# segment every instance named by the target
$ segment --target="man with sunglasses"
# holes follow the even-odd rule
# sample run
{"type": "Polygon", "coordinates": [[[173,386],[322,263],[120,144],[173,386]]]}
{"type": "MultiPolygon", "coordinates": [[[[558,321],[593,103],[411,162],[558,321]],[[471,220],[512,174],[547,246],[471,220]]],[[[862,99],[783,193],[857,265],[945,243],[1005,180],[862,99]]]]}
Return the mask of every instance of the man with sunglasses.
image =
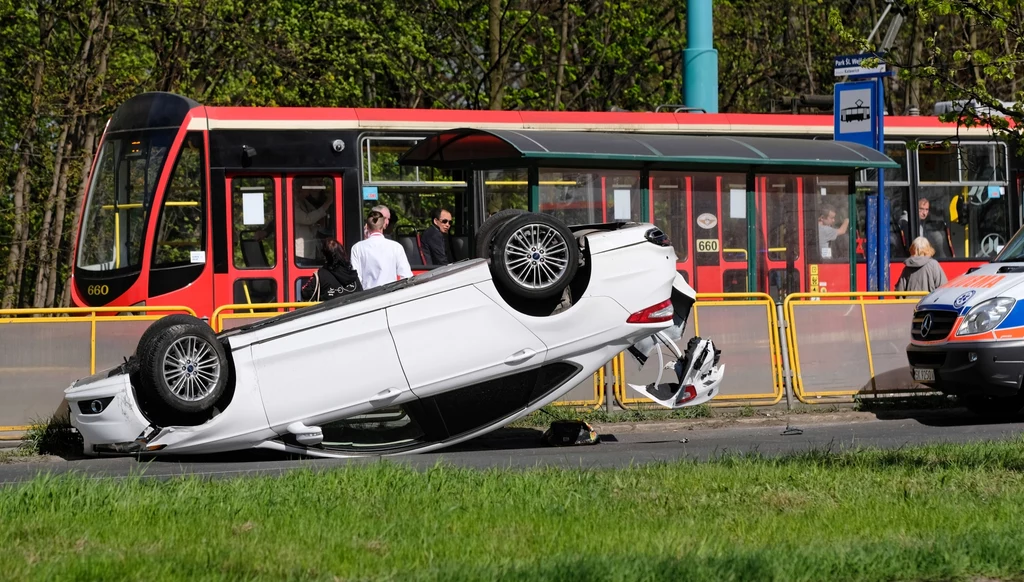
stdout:
{"type": "Polygon", "coordinates": [[[428,265],[445,265],[455,262],[452,250],[449,232],[452,224],[452,216],[449,211],[443,208],[435,208],[431,213],[432,224],[421,236],[421,242],[423,246],[424,256],[428,265]]]}

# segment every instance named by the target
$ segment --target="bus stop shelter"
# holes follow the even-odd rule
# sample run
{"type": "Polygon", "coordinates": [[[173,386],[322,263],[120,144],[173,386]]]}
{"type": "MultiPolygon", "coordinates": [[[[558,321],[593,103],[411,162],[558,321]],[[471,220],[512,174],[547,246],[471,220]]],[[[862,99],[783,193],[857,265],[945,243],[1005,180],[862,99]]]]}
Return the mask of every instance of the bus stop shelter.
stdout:
{"type": "MultiPolygon", "coordinates": [[[[397,161],[401,165],[464,171],[477,177],[483,171],[515,170],[526,177],[518,182],[528,193],[528,210],[553,213],[572,225],[623,220],[652,222],[668,233],[680,258],[679,269],[699,292],[769,292],[779,301],[789,292],[855,291],[860,248],[857,232],[854,174],[861,169],[897,168],[899,164],[876,150],[854,143],[792,138],[652,134],[575,131],[488,130],[463,128],[438,132],[420,141],[397,161]],[[840,218],[850,219],[844,232],[840,218]]],[[[489,180],[473,186],[486,196],[488,188],[501,186],[501,180],[489,180]]]]}

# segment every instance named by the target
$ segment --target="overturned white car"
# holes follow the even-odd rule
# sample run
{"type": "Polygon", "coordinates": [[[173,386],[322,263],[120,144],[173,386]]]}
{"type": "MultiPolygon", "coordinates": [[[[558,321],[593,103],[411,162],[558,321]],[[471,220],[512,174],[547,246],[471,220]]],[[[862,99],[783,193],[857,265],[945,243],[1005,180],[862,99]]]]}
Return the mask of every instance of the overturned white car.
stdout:
{"type": "Polygon", "coordinates": [[[568,227],[548,215],[506,210],[491,217],[479,231],[478,258],[441,267],[422,275],[342,297],[217,334],[205,322],[186,315],[170,315],[154,322],[141,338],[134,355],[117,368],[76,381],[65,392],[73,424],[83,436],[86,454],[117,453],[180,454],[260,448],[325,457],[396,454],[435,450],[487,433],[553,402],[625,349],[647,366],[659,366],[656,382],[633,388],[661,405],[674,408],[704,403],[716,396],[724,369],[711,341],[693,338],[682,353],[676,345],[696,295],[675,270],[676,255],[663,233],[651,224],[622,223],[568,227]],[[659,343],[673,352],[667,363],[659,343]]]}

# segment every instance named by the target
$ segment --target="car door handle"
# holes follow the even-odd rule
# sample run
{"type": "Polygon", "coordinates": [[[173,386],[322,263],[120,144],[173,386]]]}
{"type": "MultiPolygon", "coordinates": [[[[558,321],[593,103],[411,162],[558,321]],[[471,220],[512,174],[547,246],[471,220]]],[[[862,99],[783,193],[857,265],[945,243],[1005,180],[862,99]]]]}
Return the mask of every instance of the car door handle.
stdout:
{"type": "Polygon", "coordinates": [[[378,393],[369,399],[370,402],[374,402],[388,399],[398,395],[402,392],[399,388],[392,387],[378,393]]]}
{"type": "Polygon", "coordinates": [[[505,363],[509,365],[516,365],[529,360],[537,353],[534,349],[526,348],[513,354],[506,359],[505,363]]]}

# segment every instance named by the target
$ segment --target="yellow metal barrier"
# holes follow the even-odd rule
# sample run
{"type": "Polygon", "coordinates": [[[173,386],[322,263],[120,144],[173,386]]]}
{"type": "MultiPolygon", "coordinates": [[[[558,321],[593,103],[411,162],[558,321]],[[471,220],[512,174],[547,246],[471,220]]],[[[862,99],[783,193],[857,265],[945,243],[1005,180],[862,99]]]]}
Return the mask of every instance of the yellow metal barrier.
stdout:
{"type": "Polygon", "coordinates": [[[0,432],[22,431],[36,419],[44,419],[62,412],[63,392],[73,380],[95,373],[99,369],[115,365],[126,355],[134,352],[138,339],[150,322],[174,312],[196,315],[192,309],[182,306],[137,306],[131,307],[0,309],[0,403],[0,432]],[[138,315],[100,315],[108,313],[134,313],[138,315]]]}
{"type": "Polygon", "coordinates": [[[264,319],[281,315],[282,311],[276,311],[282,309],[292,309],[316,305],[318,302],[278,302],[274,303],[260,303],[230,304],[217,307],[211,316],[210,324],[217,333],[223,331],[223,320],[230,319],[264,319]],[[241,310],[250,310],[247,314],[235,313],[225,314],[226,311],[238,311],[241,310]],[[271,309],[276,310],[263,313],[253,313],[257,309],[271,309]]]}
{"type": "MultiPolygon", "coordinates": [[[[868,322],[868,307],[914,305],[928,292],[897,292],[802,293],[795,293],[787,296],[784,302],[784,316],[787,322],[787,346],[793,374],[793,392],[802,403],[815,404],[811,398],[849,396],[867,393],[906,392],[921,391],[911,388],[879,389],[877,385],[878,372],[872,347],[872,328],[868,322]],[[868,374],[868,381],[859,387],[842,386],[846,375],[838,366],[843,363],[857,368],[862,365],[856,353],[842,354],[833,353],[831,376],[841,386],[828,390],[816,390],[806,385],[798,335],[795,305],[805,308],[813,307],[823,311],[825,306],[847,306],[845,317],[851,314],[850,308],[856,308],[861,319],[856,333],[863,333],[863,353],[868,374]],[[871,389],[863,388],[870,383],[871,389]]],[[[819,314],[815,320],[821,324],[816,331],[820,337],[813,343],[816,347],[827,346],[831,342],[849,346],[848,338],[854,334],[850,325],[845,327],[846,333],[836,319],[831,319],[819,314]]],[[[899,339],[904,333],[907,338],[895,347],[902,351],[909,340],[910,319],[901,320],[897,317],[896,322],[904,332],[896,334],[899,339]]],[[[882,326],[875,326],[874,331],[881,334],[888,330],[882,326]]],[[[899,373],[899,368],[889,368],[882,374],[899,373]]],[[[902,360],[903,366],[908,366],[901,352],[902,360]]]]}
{"type": "MultiPolygon", "coordinates": [[[[780,336],[778,332],[778,323],[774,301],[770,295],[763,293],[698,293],[687,328],[692,327],[692,333],[684,332],[683,337],[686,341],[696,335],[701,335],[700,318],[700,309],[760,306],[764,308],[765,323],[767,327],[768,359],[772,388],[771,392],[744,393],[742,389],[752,384],[741,375],[745,368],[737,365],[727,366],[726,373],[720,393],[712,400],[712,406],[734,406],[738,401],[747,404],[768,406],[777,404],[784,397],[784,386],[780,336]]],[[[624,354],[620,354],[616,385],[616,397],[624,407],[630,404],[650,402],[642,397],[626,397],[627,386],[624,354]]],[[[711,338],[723,353],[723,363],[727,363],[731,355],[730,346],[734,345],[729,337],[717,337],[714,332],[704,334],[711,338]]],[[[749,325],[749,319],[741,321],[744,326],[749,325]]],[[[751,332],[756,328],[750,327],[751,332]]]]}

